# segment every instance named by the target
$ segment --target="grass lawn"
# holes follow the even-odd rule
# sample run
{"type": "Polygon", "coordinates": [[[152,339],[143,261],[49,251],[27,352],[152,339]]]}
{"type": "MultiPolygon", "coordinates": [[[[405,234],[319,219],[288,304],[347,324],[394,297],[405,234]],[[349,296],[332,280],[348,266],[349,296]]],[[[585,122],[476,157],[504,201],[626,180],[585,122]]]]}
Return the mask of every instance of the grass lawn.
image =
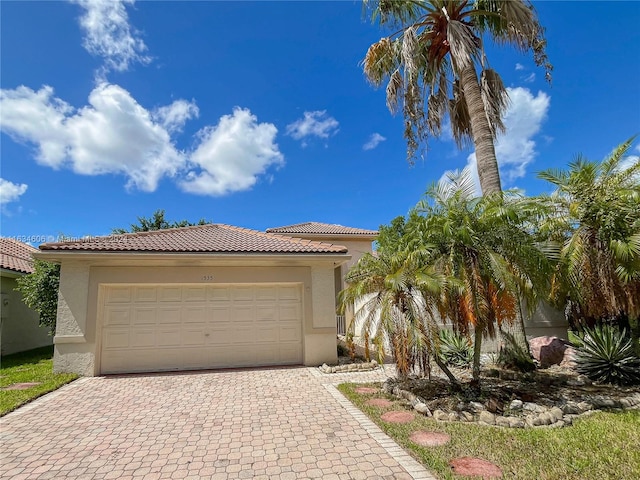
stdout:
{"type": "Polygon", "coordinates": [[[362,395],[355,393],[354,389],[363,384],[342,384],[338,388],[356,406],[366,414],[400,445],[406,449],[428,469],[442,479],[468,478],[454,475],[448,462],[455,457],[474,456],[494,463],[502,469],[504,478],[551,480],[561,479],[588,480],[631,480],[640,479],[640,410],[618,413],[601,412],[579,420],[572,426],[559,429],[511,429],[483,426],[466,423],[441,423],[418,414],[412,423],[402,425],[386,423],[379,418],[385,411],[406,409],[402,403],[384,394],[362,395]],[[410,442],[409,437],[415,430],[425,430],[448,433],[452,440],[446,445],[438,447],[422,447],[410,442]],[[368,400],[377,397],[393,400],[393,407],[382,408],[365,405],[368,400]]]}
{"type": "Polygon", "coordinates": [[[77,378],[76,374],[53,374],[53,345],[28,351],[5,356],[0,359],[0,389],[16,383],[38,383],[40,384],[24,390],[0,390],[0,415],[3,415],[32,400],[44,394],[52,391],[77,378]]]}

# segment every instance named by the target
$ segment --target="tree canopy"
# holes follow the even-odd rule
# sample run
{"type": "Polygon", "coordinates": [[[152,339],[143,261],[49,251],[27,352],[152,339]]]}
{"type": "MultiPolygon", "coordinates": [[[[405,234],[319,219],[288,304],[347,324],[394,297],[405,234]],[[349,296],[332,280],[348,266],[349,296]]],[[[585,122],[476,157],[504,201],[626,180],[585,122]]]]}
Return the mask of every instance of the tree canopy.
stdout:
{"type": "Polygon", "coordinates": [[[186,220],[178,221],[169,221],[165,219],[165,210],[161,209],[157,209],[150,217],[138,217],[138,223],[131,224],[129,230],[121,228],[113,228],[112,233],[116,234],[133,233],[149,231],[183,227],[198,225],[205,225],[211,222],[201,218],[196,224],[186,220]]]}

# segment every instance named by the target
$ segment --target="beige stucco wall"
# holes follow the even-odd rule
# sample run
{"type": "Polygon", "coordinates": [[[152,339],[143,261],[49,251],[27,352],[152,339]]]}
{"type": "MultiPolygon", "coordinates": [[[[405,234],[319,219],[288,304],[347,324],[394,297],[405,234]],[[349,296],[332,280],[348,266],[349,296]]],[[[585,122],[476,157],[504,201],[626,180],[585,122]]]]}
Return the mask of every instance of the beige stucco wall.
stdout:
{"type": "Polygon", "coordinates": [[[44,346],[51,345],[53,338],[49,333],[49,328],[39,326],[39,314],[26,306],[22,300],[21,294],[15,290],[17,284],[14,276],[3,276],[1,278],[1,285],[2,301],[6,301],[8,305],[0,305],[1,326],[0,331],[0,354],[5,355],[28,350],[44,346]]]}
{"type": "Polygon", "coordinates": [[[73,372],[88,376],[97,375],[100,371],[100,290],[101,286],[120,284],[184,284],[301,283],[303,294],[303,354],[305,366],[337,362],[336,339],[334,269],[341,262],[327,261],[312,262],[308,265],[287,266],[281,265],[247,266],[235,266],[192,260],[181,262],[196,264],[192,266],[171,266],[167,265],[145,266],[145,261],[132,259],[128,262],[120,261],[115,265],[93,265],[89,262],[62,261],[58,316],[58,326],[55,339],[54,371],[73,372]],[[124,266],[138,262],[140,266],[124,266]]]}

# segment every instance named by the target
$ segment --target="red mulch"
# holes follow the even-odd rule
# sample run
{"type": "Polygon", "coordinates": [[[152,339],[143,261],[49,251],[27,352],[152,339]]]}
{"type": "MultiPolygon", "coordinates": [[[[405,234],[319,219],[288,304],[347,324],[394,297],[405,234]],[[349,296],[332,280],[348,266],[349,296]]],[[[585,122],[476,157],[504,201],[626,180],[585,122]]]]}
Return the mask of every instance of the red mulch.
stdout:
{"type": "Polygon", "coordinates": [[[497,465],[482,459],[470,457],[462,457],[451,460],[450,464],[456,474],[464,476],[472,476],[481,477],[485,480],[496,478],[502,478],[502,471],[497,465]]]}
{"type": "Polygon", "coordinates": [[[40,383],[36,382],[28,382],[26,383],[16,383],[3,388],[1,389],[4,390],[25,390],[30,388],[34,386],[40,385],[40,383]]]}
{"type": "Polygon", "coordinates": [[[441,432],[425,431],[417,431],[412,433],[410,437],[411,441],[419,445],[427,447],[432,447],[444,445],[450,441],[450,435],[441,432]]]}
{"type": "Polygon", "coordinates": [[[383,421],[391,423],[399,423],[401,424],[408,423],[414,420],[415,416],[413,413],[405,411],[392,411],[384,414],[380,417],[383,421]]]}
{"type": "Polygon", "coordinates": [[[373,394],[378,392],[380,390],[376,388],[366,387],[359,387],[354,390],[354,391],[359,394],[373,394]]]}

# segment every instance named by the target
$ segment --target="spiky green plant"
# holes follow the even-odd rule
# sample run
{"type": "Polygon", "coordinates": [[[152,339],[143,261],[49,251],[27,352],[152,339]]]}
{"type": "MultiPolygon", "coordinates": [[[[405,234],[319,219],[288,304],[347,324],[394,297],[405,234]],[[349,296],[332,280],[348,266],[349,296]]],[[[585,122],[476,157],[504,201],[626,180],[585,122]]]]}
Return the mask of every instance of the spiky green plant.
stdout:
{"type": "Polygon", "coordinates": [[[640,384],[640,358],[635,355],[631,339],[625,336],[624,332],[620,333],[617,329],[609,325],[602,325],[591,329],[585,327],[582,339],[583,344],[578,350],[576,358],[577,370],[595,381],[623,385],[640,384]]]}
{"type": "Polygon", "coordinates": [[[449,366],[453,366],[461,368],[469,368],[473,361],[473,346],[470,338],[452,330],[444,329],[439,331],[440,341],[440,355],[443,362],[449,366]]]}

